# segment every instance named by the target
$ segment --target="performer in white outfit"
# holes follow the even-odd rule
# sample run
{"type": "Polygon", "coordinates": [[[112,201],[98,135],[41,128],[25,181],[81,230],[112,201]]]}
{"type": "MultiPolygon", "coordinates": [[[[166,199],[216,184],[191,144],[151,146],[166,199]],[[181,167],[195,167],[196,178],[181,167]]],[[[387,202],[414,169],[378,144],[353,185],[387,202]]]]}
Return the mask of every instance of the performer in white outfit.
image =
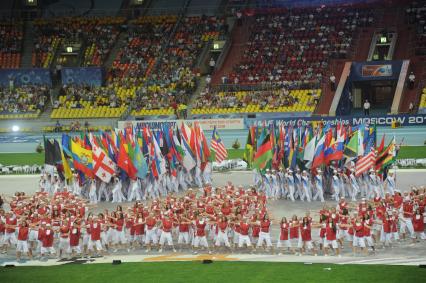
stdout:
{"type": "Polygon", "coordinates": [[[325,202],[324,198],[323,181],[322,171],[319,168],[317,171],[318,174],[315,177],[315,182],[316,190],[317,190],[315,195],[313,198],[314,201],[318,199],[320,199],[321,202],[325,202]]]}
{"type": "Polygon", "coordinates": [[[335,169],[333,172],[332,182],[332,186],[334,194],[334,197],[335,201],[339,201],[340,187],[340,183],[337,172],[335,169]]]}
{"type": "Polygon", "coordinates": [[[390,171],[389,170],[387,177],[385,181],[385,183],[387,191],[390,195],[394,196],[395,193],[394,193],[396,186],[396,184],[394,176],[394,172],[390,171]]]}

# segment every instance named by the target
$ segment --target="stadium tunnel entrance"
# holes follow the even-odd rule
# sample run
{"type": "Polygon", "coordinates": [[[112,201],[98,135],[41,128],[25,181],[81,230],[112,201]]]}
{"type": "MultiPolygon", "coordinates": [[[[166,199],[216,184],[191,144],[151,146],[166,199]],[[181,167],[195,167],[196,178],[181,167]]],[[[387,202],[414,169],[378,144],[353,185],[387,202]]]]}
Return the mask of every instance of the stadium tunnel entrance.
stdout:
{"type": "Polygon", "coordinates": [[[350,68],[350,72],[344,85],[336,111],[336,115],[351,115],[363,112],[363,107],[366,100],[370,103],[370,114],[381,114],[391,112],[391,108],[394,100],[401,71],[402,61],[374,61],[372,62],[352,62],[350,68]]]}

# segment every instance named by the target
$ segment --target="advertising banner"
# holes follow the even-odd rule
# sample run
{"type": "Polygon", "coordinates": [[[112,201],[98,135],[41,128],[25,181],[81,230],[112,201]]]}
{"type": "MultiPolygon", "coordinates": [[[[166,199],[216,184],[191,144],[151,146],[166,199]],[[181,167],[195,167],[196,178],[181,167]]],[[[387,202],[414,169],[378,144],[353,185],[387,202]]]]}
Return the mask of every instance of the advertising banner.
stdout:
{"type": "Polygon", "coordinates": [[[52,84],[51,77],[49,69],[37,68],[33,68],[29,69],[0,69],[0,85],[5,86],[9,86],[12,80],[14,86],[30,85],[42,85],[51,86],[52,84]]]}
{"type": "Polygon", "coordinates": [[[233,119],[210,119],[188,120],[146,120],[138,121],[132,120],[134,121],[118,121],[118,128],[122,129],[130,126],[137,127],[141,127],[148,126],[153,129],[157,129],[161,128],[164,124],[168,124],[169,126],[173,127],[177,124],[179,125],[183,122],[189,124],[193,123],[198,122],[203,130],[213,130],[215,126],[217,129],[224,130],[240,130],[245,129],[244,118],[235,118],[233,119]]]}
{"type": "Polygon", "coordinates": [[[426,125],[426,114],[415,114],[411,115],[393,115],[371,116],[363,116],[359,117],[351,116],[329,117],[315,117],[293,118],[276,118],[267,120],[255,119],[246,119],[246,126],[248,127],[251,125],[261,125],[264,123],[268,124],[273,123],[278,124],[291,125],[295,126],[297,125],[301,126],[309,124],[313,122],[322,122],[326,124],[335,125],[339,123],[346,125],[352,125],[354,126],[362,124],[375,124],[378,126],[391,126],[394,121],[398,122],[402,126],[413,126],[426,125]]]}

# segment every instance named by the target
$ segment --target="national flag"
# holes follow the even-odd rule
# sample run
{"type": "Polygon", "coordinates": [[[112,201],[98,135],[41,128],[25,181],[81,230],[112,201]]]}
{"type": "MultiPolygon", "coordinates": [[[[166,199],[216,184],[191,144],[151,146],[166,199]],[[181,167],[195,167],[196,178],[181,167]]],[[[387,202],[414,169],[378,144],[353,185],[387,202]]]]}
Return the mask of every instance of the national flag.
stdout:
{"type": "Polygon", "coordinates": [[[137,177],[139,177],[141,179],[145,179],[148,172],[148,166],[145,157],[144,157],[139,144],[137,143],[136,143],[134,152],[134,156],[133,163],[137,170],[137,177]]]}
{"type": "Polygon", "coordinates": [[[54,140],[52,141],[44,137],[45,160],[45,164],[55,166],[62,161],[61,155],[61,151],[59,147],[59,144],[54,140]]]}
{"type": "Polygon", "coordinates": [[[249,128],[246,144],[244,154],[243,160],[246,162],[247,162],[249,168],[251,168],[253,160],[254,146],[255,143],[254,138],[254,128],[253,126],[249,128]]]}
{"type": "Polygon", "coordinates": [[[344,156],[350,159],[356,158],[358,155],[358,149],[359,149],[358,145],[359,139],[359,134],[358,136],[359,131],[355,131],[349,141],[344,148],[344,153],[343,151],[344,156]]]}
{"type": "Polygon", "coordinates": [[[109,183],[112,177],[115,173],[115,166],[114,162],[110,159],[103,149],[100,147],[98,142],[96,141],[94,136],[90,133],[90,140],[92,147],[93,169],[93,173],[101,180],[106,183],[109,183]]]}
{"type": "Polygon", "coordinates": [[[269,169],[271,166],[272,156],[273,158],[272,145],[271,140],[269,134],[265,135],[261,134],[261,139],[263,136],[263,140],[262,142],[258,147],[257,151],[254,157],[253,163],[253,167],[261,171],[265,169],[269,169]]]}
{"type": "Polygon", "coordinates": [[[341,160],[343,157],[344,146],[346,137],[346,133],[344,125],[338,124],[336,128],[336,140],[332,139],[328,148],[326,148],[325,153],[325,163],[328,164],[333,160],[341,160]]]}
{"type": "Polygon", "coordinates": [[[65,155],[63,150],[61,150],[62,166],[64,177],[67,180],[71,179],[73,176],[70,165],[65,155]]]}
{"type": "Polygon", "coordinates": [[[73,160],[74,167],[75,169],[80,171],[81,172],[86,176],[90,178],[93,178],[93,165],[92,150],[86,149],[88,148],[83,147],[80,140],[75,141],[71,139],[71,149],[73,160]]]}
{"type": "Polygon", "coordinates": [[[220,163],[228,157],[228,153],[223,142],[220,137],[217,131],[216,127],[215,126],[212,135],[211,143],[211,147],[215,152],[215,158],[216,162],[220,163]]]}
{"type": "Polygon", "coordinates": [[[316,141],[317,137],[315,135],[307,144],[304,150],[303,159],[303,160],[307,161],[307,167],[310,168],[310,166],[313,160],[315,153],[316,141]]]}
{"type": "Polygon", "coordinates": [[[122,169],[129,177],[130,178],[134,180],[135,179],[137,174],[137,170],[133,163],[130,159],[128,154],[125,148],[125,141],[122,139],[120,143],[119,151],[118,155],[117,162],[118,167],[122,169]]]}
{"type": "Polygon", "coordinates": [[[182,164],[183,166],[188,172],[196,166],[196,162],[195,157],[186,139],[182,136],[181,139],[181,147],[183,151],[183,157],[182,164]]]}
{"type": "Polygon", "coordinates": [[[376,160],[376,170],[378,170],[382,173],[386,167],[394,163],[396,159],[396,148],[395,137],[394,137],[389,144],[386,149],[385,148],[381,154],[380,152],[376,160]]]}
{"type": "Polygon", "coordinates": [[[315,148],[315,151],[311,168],[316,168],[324,164],[325,160],[324,155],[325,141],[327,137],[327,134],[324,134],[319,140],[315,148]]]}
{"type": "Polygon", "coordinates": [[[61,141],[62,145],[62,149],[67,157],[72,157],[71,148],[71,147],[70,141],[71,139],[69,135],[64,133],[62,136],[61,141]]]}
{"type": "Polygon", "coordinates": [[[362,174],[367,171],[375,165],[376,159],[376,153],[374,149],[375,148],[373,148],[369,150],[368,154],[367,154],[360,158],[358,160],[356,163],[356,170],[355,174],[356,176],[360,176],[362,174]]]}
{"type": "Polygon", "coordinates": [[[380,145],[379,146],[377,149],[377,151],[379,154],[383,152],[384,148],[385,136],[385,134],[383,134],[380,145]]]}

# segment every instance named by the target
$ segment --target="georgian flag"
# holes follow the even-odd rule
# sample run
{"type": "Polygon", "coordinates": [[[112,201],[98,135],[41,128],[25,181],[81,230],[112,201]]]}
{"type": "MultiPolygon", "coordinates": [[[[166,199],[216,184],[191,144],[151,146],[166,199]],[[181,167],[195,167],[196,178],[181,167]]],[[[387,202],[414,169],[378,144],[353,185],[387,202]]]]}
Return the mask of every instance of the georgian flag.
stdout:
{"type": "Polygon", "coordinates": [[[91,137],[92,150],[93,166],[93,173],[100,179],[105,183],[109,183],[112,177],[115,173],[115,169],[116,165],[115,164],[98,145],[94,140],[92,134],[91,137]]]}

